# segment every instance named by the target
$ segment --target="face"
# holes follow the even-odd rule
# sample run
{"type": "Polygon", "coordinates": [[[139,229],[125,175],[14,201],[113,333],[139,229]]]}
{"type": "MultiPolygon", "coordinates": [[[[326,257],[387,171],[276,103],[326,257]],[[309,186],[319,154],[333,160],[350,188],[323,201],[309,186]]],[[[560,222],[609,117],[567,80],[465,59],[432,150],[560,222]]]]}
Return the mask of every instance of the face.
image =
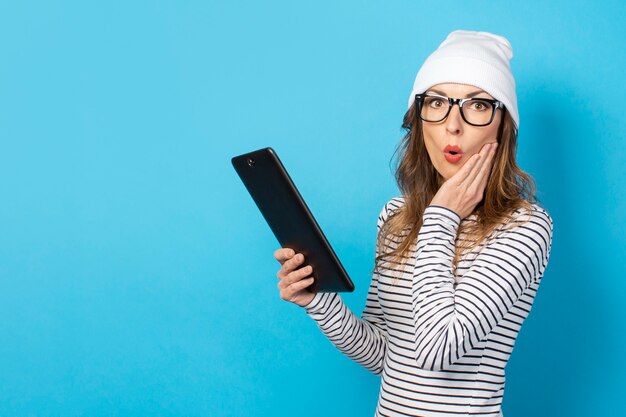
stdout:
{"type": "MultiPolygon", "coordinates": [[[[488,126],[474,126],[467,123],[462,119],[458,105],[454,105],[446,119],[440,122],[422,122],[425,145],[432,163],[441,176],[446,180],[453,176],[467,161],[471,156],[479,152],[486,143],[497,142],[497,135],[502,116],[502,109],[497,109],[493,120],[488,126]],[[460,148],[460,158],[445,152],[447,146],[460,148]]],[[[453,98],[465,98],[469,97],[494,99],[493,97],[482,90],[471,85],[451,83],[443,83],[430,88],[425,92],[453,98]]]]}

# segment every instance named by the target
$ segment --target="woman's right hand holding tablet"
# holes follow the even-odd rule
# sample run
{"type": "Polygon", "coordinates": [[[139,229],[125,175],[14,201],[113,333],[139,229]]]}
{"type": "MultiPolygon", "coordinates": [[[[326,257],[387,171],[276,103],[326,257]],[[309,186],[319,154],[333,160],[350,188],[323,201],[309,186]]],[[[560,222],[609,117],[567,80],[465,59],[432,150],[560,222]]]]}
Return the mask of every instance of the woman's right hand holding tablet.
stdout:
{"type": "Polygon", "coordinates": [[[279,279],[278,287],[280,291],[280,296],[283,300],[288,301],[303,307],[310,303],[316,295],[306,290],[313,282],[315,278],[311,277],[312,271],[312,267],[308,265],[296,270],[299,265],[303,263],[305,257],[300,253],[296,254],[292,249],[286,248],[280,248],[273,253],[275,258],[282,266],[276,275],[279,279]]]}

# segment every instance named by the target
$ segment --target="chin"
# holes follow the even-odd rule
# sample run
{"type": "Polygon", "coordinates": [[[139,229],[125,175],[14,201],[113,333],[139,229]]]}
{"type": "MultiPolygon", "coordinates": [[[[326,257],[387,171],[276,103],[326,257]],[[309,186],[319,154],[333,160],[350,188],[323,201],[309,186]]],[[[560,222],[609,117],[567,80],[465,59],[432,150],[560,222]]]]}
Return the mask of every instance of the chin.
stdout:
{"type": "Polygon", "coordinates": [[[445,160],[443,160],[439,166],[435,166],[435,168],[440,177],[442,181],[446,181],[450,178],[457,172],[460,167],[455,167],[451,164],[445,160]]]}
{"type": "Polygon", "coordinates": [[[442,173],[441,171],[438,171],[439,175],[439,178],[441,182],[446,181],[450,178],[452,177],[453,173],[446,172],[442,173]]]}
{"type": "Polygon", "coordinates": [[[444,181],[446,181],[452,177],[457,171],[450,168],[448,168],[442,171],[438,171],[441,177],[444,181]]]}

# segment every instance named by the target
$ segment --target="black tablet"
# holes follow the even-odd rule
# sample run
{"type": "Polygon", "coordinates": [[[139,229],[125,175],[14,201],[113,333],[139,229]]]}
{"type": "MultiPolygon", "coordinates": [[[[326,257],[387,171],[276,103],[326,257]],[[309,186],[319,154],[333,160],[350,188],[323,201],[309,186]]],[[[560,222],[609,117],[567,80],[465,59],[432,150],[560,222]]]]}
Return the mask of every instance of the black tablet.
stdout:
{"type": "Polygon", "coordinates": [[[312,292],[352,292],[355,287],[325,236],[274,150],[268,147],[231,158],[232,164],[282,247],[290,248],[306,257],[302,265],[312,265],[314,282],[308,289],[312,292]]]}

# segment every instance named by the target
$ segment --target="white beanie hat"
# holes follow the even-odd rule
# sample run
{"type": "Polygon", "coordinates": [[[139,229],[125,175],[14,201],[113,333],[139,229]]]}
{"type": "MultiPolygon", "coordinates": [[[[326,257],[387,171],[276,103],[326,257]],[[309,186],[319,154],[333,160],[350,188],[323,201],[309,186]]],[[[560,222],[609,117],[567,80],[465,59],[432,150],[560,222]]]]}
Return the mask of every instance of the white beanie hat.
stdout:
{"type": "Polygon", "coordinates": [[[437,49],[426,60],[417,74],[408,104],[410,109],[416,94],[424,93],[428,88],[440,83],[457,83],[468,84],[480,88],[504,104],[514,120],[517,127],[519,127],[519,118],[515,85],[509,62],[513,55],[512,48],[508,40],[501,36],[486,32],[457,30],[450,33],[437,49]]]}

